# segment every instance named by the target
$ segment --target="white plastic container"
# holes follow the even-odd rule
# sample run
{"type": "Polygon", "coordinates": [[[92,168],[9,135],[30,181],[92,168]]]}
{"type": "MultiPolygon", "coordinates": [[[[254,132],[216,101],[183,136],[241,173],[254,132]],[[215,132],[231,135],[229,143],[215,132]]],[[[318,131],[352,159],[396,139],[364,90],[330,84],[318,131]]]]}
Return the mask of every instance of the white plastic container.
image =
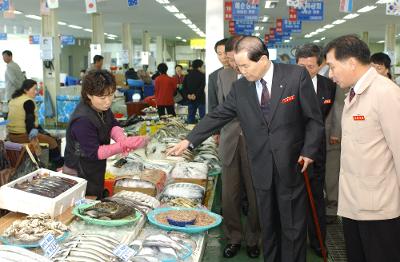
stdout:
{"type": "Polygon", "coordinates": [[[29,214],[46,213],[52,216],[53,218],[63,213],[70,207],[74,205],[77,200],[84,198],[86,192],[87,180],[77,177],[71,176],[45,169],[39,169],[18,179],[0,187],[0,208],[22,213],[29,214]],[[47,173],[53,176],[65,177],[79,182],[71,188],[54,198],[50,198],[43,196],[26,192],[12,187],[17,183],[20,183],[27,180],[31,181],[34,175],[47,173]]]}

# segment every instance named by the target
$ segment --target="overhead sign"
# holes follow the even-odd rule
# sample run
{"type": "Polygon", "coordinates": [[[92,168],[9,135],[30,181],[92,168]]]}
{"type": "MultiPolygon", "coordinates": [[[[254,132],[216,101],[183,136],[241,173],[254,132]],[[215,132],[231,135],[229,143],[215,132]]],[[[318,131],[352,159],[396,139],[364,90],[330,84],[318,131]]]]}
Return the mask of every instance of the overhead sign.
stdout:
{"type": "Polygon", "coordinates": [[[254,25],[255,27],[254,21],[251,21],[241,20],[239,21],[234,21],[234,30],[236,34],[245,35],[251,35],[254,31],[254,25]]]}
{"type": "Polygon", "coordinates": [[[5,11],[9,10],[10,5],[9,0],[0,0],[0,11],[5,11]]]}
{"type": "Polygon", "coordinates": [[[352,12],[353,8],[353,0],[340,0],[339,5],[339,11],[341,12],[345,12],[349,13],[352,12]]]}
{"type": "Polygon", "coordinates": [[[323,0],[308,0],[306,3],[304,8],[299,8],[297,12],[298,20],[307,21],[323,21],[324,15],[324,5],[323,0]]]}
{"type": "Polygon", "coordinates": [[[30,35],[29,38],[29,44],[33,44],[37,45],[40,44],[40,37],[42,36],[38,35],[30,35]]]}
{"type": "Polygon", "coordinates": [[[294,22],[298,20],[297,9],[293,7],[289,7],[289,21],[294,22]]]}
{"type": "Polygon", "coordinates": [[[237,21],[242,20],[258,20],[259,12],[259,5],[254,5],[250,4],[245,0],[233,0],[232,3],[232,14],[233,20],[237,21]]]}
{"type": "Polygon", "coordinates": [[[75,45],[75,37],[72,35],[61,35],[60,37],[60,41],[62,45],[75,45]]]}
{"type": "Polygon", "coordinates": [[[97,11],[97,7],[96,0],[85,0],[86,13],[89,14],[98,12],[97,11]]]}
{"type": "Polygon", "coordinates": [[[300,21],[291,22],[287,19],[283,19],[282,23],[283,25],[282,27],[284,32],[299,33],[301,33],[302,27],[302,22],[300,21]]]}
{"type": "Polygon", "coordinates": [[[7,33],[0,33],[0,40],[7,40],[7,33]]]}

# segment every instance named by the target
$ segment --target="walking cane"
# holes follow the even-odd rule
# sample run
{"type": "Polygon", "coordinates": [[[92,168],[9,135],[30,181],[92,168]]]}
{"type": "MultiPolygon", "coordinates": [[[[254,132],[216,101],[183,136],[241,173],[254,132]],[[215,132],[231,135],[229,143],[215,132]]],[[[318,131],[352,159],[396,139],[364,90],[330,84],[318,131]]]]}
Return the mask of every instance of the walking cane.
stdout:
{"type": "MultiPolygon", "coordinates": [[[[312,193],[308,174],[308,173],[306,169],[303,173],[306,188],[311,208],[313,217],[313,219],[317,234],[317,239],[318,237],[320,247],[324,262],[327,262],[327,255],[326,250],[324,244],[323,245],[322,235],[315,205],[314,198],[312,193]]],[[[300,163],[303,165],[304,163],[305,162],[300,163]]]]}

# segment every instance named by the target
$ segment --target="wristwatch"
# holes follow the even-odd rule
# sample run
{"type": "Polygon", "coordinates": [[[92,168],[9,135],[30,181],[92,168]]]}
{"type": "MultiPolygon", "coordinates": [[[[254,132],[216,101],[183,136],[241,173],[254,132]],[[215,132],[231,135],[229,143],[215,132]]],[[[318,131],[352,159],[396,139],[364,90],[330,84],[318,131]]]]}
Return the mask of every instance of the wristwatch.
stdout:
{"type": "Polygon", "coordinates": [[[188,147],[189,150],[192,151],[194,150],[195,146],[194,147],[193,143],[190,143],[188,147]]]}

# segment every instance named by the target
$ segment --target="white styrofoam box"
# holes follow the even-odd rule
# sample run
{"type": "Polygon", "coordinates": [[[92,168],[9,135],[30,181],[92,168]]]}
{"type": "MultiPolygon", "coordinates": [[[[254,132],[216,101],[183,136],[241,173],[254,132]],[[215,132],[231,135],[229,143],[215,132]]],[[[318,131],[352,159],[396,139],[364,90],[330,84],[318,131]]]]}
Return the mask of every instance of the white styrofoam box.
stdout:
{"type": "Polygon", "coordinates": [[[70,207],[74,205],[77,200],[85,197],[87,182],[86,180],[78,177],[66,175],[61,173],[45,169],[39,169],[35,171],[0,187],[0,208],[16,212],[19,212],[27,214],[31,214],[46,213],[52,216],[53,218],[63,213],[70,207]],[[72,179],[78,182],[76,185],[54,198],[50,198],[43,196],[26,192],[12,187],[17,183],[20,183],[27,180],[31,181],[35,175],[47,173],[53,176],[57,176],[72,179]]]}

